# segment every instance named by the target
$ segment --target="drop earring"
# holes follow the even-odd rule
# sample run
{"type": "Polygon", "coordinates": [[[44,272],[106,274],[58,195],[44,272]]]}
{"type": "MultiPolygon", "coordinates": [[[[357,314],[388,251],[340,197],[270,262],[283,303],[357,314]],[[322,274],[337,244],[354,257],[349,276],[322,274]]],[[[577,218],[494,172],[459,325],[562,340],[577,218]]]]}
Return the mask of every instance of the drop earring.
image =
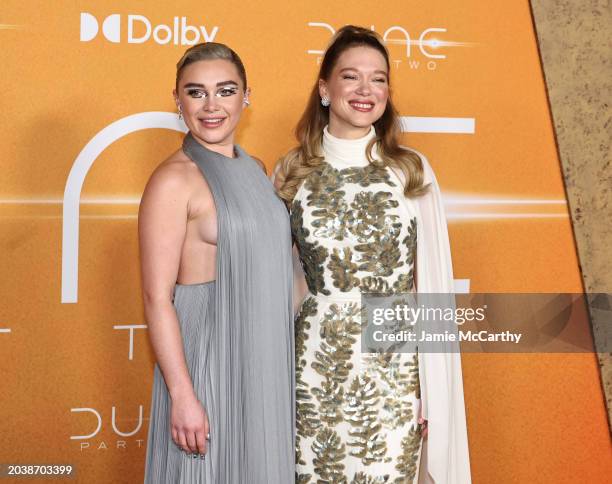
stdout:
{"type": "Polygon", "coordinates": [[[183,120],[183,116],[182,109],[181,105],[178,105],[178,114],[179,120],[183,120]]]}
{"type": "Polygon", "coordinates": [[[329,98],[327,96],[323,96],[321,99],[321,105],[325,107],[327,107],[331,105],[329,98]]]}
{"type": "Polygon", "coordinates": [[[250,101],[246,98],[245,97],[243,101],[246,106],[250,106],[250,101]]]}

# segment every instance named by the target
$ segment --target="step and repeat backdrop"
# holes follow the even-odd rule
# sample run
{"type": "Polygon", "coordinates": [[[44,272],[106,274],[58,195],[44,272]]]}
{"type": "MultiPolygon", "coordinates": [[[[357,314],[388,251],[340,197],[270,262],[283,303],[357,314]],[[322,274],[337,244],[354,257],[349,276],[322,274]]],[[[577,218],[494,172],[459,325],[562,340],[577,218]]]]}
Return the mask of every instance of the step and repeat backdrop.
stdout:
{"type": "MultiPolygon", "coordinates": [[[[252,102],[241,123],[237,142],[272,168],[277,158],[294,145],[292,130],[301,113],[325,46],[335,30],[348,22],[369,27],[383,35],[392,56],[392,89],[402,117],[403,142],[428,156],[444,192],[458,292],[582,292],[582,285],[529,3],[473,0],[355,2],[290,2],[100,1],[20,2],[9,0],[0,4],[0,108],[0,264],[3,276],[0,281],[0,463],[69,464],[76,468],[76,482],[142,482],[154,359],[149,343],[142,307],[137,236],[137,210],[144,185],[157,164],[179,147],[185,129],[177,117],[172,97],[176,62],[188,46],[207,41],[226,42],[242,56],[252,88],[252,102]]],[[[604,469],[597,450],[609,443],[594,354],[465,354],[463,368],[473,482],[597,482],[604,469]]]]}

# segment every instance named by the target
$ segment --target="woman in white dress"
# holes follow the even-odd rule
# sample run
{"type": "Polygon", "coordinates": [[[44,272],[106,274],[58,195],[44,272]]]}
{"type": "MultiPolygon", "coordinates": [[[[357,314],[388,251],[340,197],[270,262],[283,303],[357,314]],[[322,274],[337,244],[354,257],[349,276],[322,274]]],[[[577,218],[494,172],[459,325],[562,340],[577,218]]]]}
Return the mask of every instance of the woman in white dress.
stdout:
{"type": "Polygon", "coordinates": [[[370,483],[470,483],[470,475],[460,359],[458,353],[361,353],[361,293],[391,295],[419,292],[452,292],[453,280],[447,229],[437,182],[424,156],[399,145],[399,119],[390,97],[388,53],[379,36],[368,29],[348,25],[337,32],[326,51],[306,109],[296,129],[299,146],[280,160],[275,182],[279,193],[290,208],[292,231],[308,287],[296,320],[297,452],[297,482],[370,483]]]}

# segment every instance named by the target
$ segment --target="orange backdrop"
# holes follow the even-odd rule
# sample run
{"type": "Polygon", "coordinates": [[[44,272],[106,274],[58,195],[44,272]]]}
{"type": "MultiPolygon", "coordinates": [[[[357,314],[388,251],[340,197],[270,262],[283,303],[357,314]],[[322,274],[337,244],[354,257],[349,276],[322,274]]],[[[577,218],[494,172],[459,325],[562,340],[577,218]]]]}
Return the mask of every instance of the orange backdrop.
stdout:
{"type": "MultiPolygon", "coordinates": [[[[184,41],[213,40],[231,45],[244,60],[252,89],[252,104],[240,124],[239,143],[270,166],[294,144],[292,129],[300,114],[331,31],[349,22],[367,26],[386,36],[393,60],[392,81],[396,101],[407,129],[403,142],[426,154],[435,169],[446,199],[457,286],[473,292],[581,292],[582,286],[528,1],[443,0],[432,2],[405,0],[334,2],[228,1],[214,3],[113,1],[55,2],[5,0],[0,7],[1,102],[0,261],[4,276],[0,281],[1,428],[0,463],[71,463],[77,467],[77,482],[142,482],[152,378],[153,357],[147,337],[140,292],[137,235],[137,204],[152,169],[180,145],[181,134],[171,98],[176,62],[187,46],[184,41]]],[[[474,483],[601,482],[612,473],[606,417],[594,354],[472,354],[462,357],[472,471],[474,483]]]]}

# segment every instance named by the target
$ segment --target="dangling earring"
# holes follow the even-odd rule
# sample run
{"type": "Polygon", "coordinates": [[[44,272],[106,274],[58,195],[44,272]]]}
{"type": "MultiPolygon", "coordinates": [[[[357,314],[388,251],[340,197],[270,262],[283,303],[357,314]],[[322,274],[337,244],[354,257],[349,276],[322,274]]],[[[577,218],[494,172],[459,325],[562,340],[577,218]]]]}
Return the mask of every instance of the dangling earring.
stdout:
{"type": "Polygon", "coordinates": [[[329,98],[327,96],[323,96],[321,99],[321,105],[325,107],[327,107],[331,105],[329,98]]]}
{"type": "Polygon", "coordinates": [[[179,110],[178,114],[179,120],[182,120],[183,118],[182,108],[181,105],[178,105],[178,112],[179,110]]]}
{"type": "Polygon", "coordinates": [[[244,98],[243,101],[246,106],[249,106],[250,105],[250,101],[246,98],[244,98]]]}

